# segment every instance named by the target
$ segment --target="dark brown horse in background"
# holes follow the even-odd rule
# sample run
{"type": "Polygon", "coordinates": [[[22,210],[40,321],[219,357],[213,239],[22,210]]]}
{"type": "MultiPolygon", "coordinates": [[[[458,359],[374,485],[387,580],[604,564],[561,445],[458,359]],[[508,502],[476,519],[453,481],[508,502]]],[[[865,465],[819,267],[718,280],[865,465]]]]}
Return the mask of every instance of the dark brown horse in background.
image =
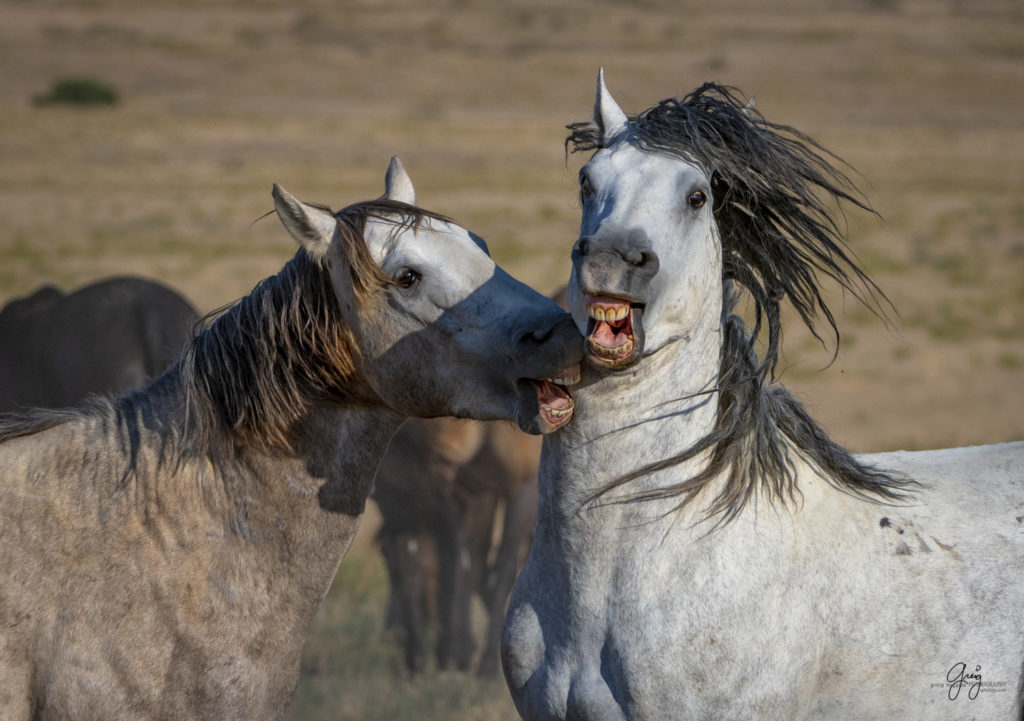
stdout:
{"type": "MultiPolygon", "coordinates": [[[[472,622],[474,593],[481,599],[485,618],[484,647],[477,662],[478,675],[488,677],[497,674],[501,633],[508,598],[529,547],[537,515],[536,486],[540,439],[522,433],[509,424],[437,419],[411,419],[397,432],[381,464],[373,494],[383,520],[378,539],[388,570],[391,592],[386,626],[398,629],[407,670],[417,673],[427,667],[425,646],[428,629],[436,624],[435,656],[438,669],[471,670],[477,648],[472,622]]],[[[565,309],[565,287],[551,297],[565,309]]]]}
{"type": "Polygon", "coordinates": [[[425,640],[429,626],[437,622],[436,660],[438,669],[470,670],[477,648],[471,622],[474,593],[481,599],[486,618],[485,647],[478,661],[479,675],[490,676],[497,672],[500,635],[506,602],[526,552],[536,517],[536,472],[540,446],[537,440],[506,424],[436,419],[412,419],[403,426],[392,442],[378,472],[373,495],[383,519],[378,539],[387,565],[392,592],[387,625],[399,627],[406,667],[411,671],[422,671],[426,665],[425,640]]]}
{"type": "Polygon", "coordinates": [[[31,295],[8,303],[0,312],[0,412],[28,406],[56,408],[75,405],[91,394],[118,395],[140,387],[160,374],[181,355],[199,319],[194,309],[182,296],[158,282],[134,277],[118,277],[99,281],[67,295],[52,286],[44,286],[31,295]]]}

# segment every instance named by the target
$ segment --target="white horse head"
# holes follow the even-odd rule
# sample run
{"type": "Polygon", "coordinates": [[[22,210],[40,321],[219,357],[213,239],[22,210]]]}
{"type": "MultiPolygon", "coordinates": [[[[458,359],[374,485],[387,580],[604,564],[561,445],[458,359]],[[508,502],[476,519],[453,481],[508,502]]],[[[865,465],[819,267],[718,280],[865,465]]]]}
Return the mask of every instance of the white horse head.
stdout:
{"type": "Polygon", "coordinates": [[[335,214],[325,207],[300,202],[276,185],[273,193],[278,214],[287,229],[312,257],[329,268],[341,313],[354,333],[361,373],[377,397],[405,416],[447,415],[483,419],[512,419],[528,433],[548,432],[568,422],[572,415],[573,401],[561,387],[574,376],[573,366],[580,360],[582,342],[569,316],[552,301],[514,279],[494,263],[483,240],[446,218],[415,207],[415,189],[399,159],[393,158],[386,177],[387,194],[381,200],[350,206],[335,214]]]}
{"type": "Polygon", "coordinates": [[[710,310],[721,301],[721,249],[713,214],[714,201],[709,173],[700,165],[677,155],[650,152],[643,147],[632,125],[608,91],[600,73],[594,112],[598,150],[579,173],[582,213],[580,236],[572,251],[573,266],[568,290],[569,306],[578,325],[587,338],[588,360],[604,368],[626,368],[673,340],[689,336],[704,317],[717,321],[717,313],[710,310]]]}

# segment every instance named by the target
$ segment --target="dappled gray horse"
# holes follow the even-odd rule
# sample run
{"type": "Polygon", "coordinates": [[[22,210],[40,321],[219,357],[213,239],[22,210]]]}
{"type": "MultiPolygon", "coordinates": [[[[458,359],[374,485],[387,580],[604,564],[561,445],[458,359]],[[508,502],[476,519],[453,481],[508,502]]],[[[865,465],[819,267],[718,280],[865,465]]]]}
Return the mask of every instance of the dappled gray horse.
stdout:
{"type": "Polygon", "coordinates": [[[599,79],[594,122],[571,126],[570,148],[596,151],[580,172],[582,217],[569,286],[569,306],[588,343],[573,423],[543,441],[539,519],[530,556],[512,594],[503,639],[503,666],[517,708],[524,719],[646,720],[682,719],[905,720],[975,719],[1020,721],[1024,630],[1024,443],[922,452],[853,456],[836,444],[775,379],[784,299],[811,328],[820,316],[836,329],[817,282],[822,273],[882,312],[886,298],[851,260],[830,211],[834,200],[866,205],[828,156],[796,130],[767,121],[733,90],[710,84],[627,119],[599,79]],[[752,327],[731,312],[744,290],[752,311],[752,327]]]}
{"type": "Polygon", "coordinates": [[[482,240],[440,216],[415,207],[412,185],[398,161],[392,161],[385,199],[352,205],[337,213],[299,201],[275,185],[276,213],[301,247],[293,259],[198,334],[182,360],[142,392],[72,410],[32,412],[3,420],[0,440],[0,718],[14,721],[72,719],[280,719],[296,684],[305,631],[359,525],[374,472],[390,438],[408,415],[514,419],[524,431],[548,432],[571,418],[571,400],[547,380],[581,359],[582,341],[566,312],[506,274],[491,261],[482,240]]]}
{"type": "Polygon", "coordinates": [[[181,355],[199,318],[194,310],[180,294],[155,281],[132,277],[116,277],[93,283],[66,295],[53,286],[45,286],[26,297],[9,302],[0,312],[0,412],[26,406],[55,408],[74,405],[90,394],[119,394],[138,388],[162,373],[181,355]]]}

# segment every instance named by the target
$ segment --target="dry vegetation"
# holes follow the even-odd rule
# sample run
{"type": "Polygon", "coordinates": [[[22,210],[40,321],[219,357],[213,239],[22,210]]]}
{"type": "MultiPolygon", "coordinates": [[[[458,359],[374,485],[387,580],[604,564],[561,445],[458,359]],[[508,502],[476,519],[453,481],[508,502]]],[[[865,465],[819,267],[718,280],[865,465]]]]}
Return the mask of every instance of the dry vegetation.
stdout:
{"type": "MultiPolygon", "coordinates": [[[[379,195],[388,157],[397,152],[411,171],[423,205],[453,216],[488,239],[495,256],[513,272],[546,292],[564,280],[578,216],[574,175],[580,159],[562,156],[563,125],[589,116],[596,68],[604,65],[613,94],[629,113],[714,78],[753,94],[766,117],[804,129],[857,168],[863,190],[884,219],[849,217],[850,243],[900,311],[890,331],[862,308],[837,297],[845,340],[836,363],[800,329],[790,326],[784,381],[803,396],[838,439],[857,450],[936,447],[1024,438],[1024,10],[1017,0],[818,0],[696,2],[540,0],[419,2],[219,2],[139,3],[120,0],[25,2],[0,1],[0,168],[0,303],[48,281],[69,288],[114,273],[137,273],[163,279],[206,311],[236,298],[291,256],[291,242],[272,217],[253,224],[269,207],[273,181],[306,199],[341,205],[379,195]],[[58,77],[91,75],[117,87],[120,103],[97,108],[32,104],[58,77]]],[[[384,579],[366,527],[316,625],[293,718],[514,718],[504,688],[433,674],[418,681],[398,680],[398,660],[380,636],[384,579]]]]}

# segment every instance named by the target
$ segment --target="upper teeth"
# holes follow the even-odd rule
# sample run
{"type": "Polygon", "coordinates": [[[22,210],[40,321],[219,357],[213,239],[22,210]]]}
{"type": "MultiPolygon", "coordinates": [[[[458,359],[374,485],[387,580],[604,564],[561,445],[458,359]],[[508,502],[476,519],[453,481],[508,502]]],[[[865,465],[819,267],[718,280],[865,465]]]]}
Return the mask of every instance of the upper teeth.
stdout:
{"type": "Polygon", "coordinates": [[[580,381],[580,372],[577,367],[573,372],[554,377],[543,379],[558,385],[567,386],[574,385],[580,381]]]}
{"type": "Polygon", "coordinates": [[[608,322],[622,320],[626,318],[629,312],[629,306],[625,305],[604,306],[596,304],[590,304],[588,308],[589,315],[596,320],[608,322]]]}

